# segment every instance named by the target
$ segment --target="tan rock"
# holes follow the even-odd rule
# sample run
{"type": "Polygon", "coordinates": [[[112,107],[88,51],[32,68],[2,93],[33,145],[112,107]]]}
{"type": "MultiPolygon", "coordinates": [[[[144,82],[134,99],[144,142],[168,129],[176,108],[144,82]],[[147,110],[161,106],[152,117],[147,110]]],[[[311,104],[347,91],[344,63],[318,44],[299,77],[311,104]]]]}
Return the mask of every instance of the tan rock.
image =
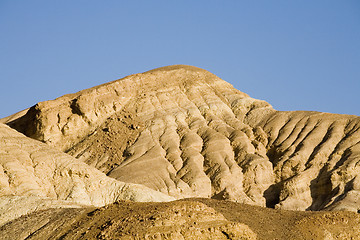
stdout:
{"type": "Polygon", "coordinates": [[[0,124],[0,217],[0,225],[5,222],[21,215],[36,210],[52,207],[77,207],[85,205],[101,206],[111,203],[120,199],[127,199],[137,201],[168,201],[174,199],[165,195],[140,185],[126,183],[117,181],[108,177],[103,173],[72,157],[36,140],[31,139],[17,132],[4,124],[0,124]]]}
{"type": "MultiPolygon", "coordinates": [[[[27,112],[12,116],[2,121],[30,137],[37,139],[57,148],[102,171],[109,176],[124,182],[141,184],[176,198],[193,197],[209,197],[278,208],[297,210],[345,209],[353,211],[360,209],[360,202],[356,202],[356,194],[359,190],[360,117],[354,116],[301,111],[293,112],[280,112],[275,110],[265,101],[254,99],[235,89],[229,84],[205,70],[189,66],[177,65],[157,69],[128,77],[35,105],[27,112]]],[[[75,193],[74,198],[79,198],[75,193]]]]}

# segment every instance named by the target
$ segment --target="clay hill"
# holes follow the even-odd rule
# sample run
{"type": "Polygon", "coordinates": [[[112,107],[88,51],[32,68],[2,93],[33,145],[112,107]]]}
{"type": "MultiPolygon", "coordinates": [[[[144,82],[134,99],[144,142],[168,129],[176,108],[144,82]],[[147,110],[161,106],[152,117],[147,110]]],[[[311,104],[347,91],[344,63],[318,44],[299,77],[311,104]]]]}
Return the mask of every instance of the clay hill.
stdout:
{"type": "Polygon", "coordinates": [[[137,74],[49,101],[39,103],[28,109],[0,120],[0,234],[0,239],[360,239],[360,117],[356,116],[303,111],[283,112],[277,111],[267,102],[252,98],[206,70],[184,65],[175,65],[137,74]]]}

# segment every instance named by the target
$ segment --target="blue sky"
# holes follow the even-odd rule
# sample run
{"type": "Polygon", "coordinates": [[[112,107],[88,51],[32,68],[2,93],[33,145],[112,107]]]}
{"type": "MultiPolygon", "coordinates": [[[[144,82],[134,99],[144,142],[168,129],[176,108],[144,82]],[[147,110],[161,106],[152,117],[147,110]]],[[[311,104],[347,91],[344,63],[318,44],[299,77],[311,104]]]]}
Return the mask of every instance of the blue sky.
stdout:
{"type": "Polygon", "coordinates": [[[336,113],[360,115],[359,99],[360,85],[360,0],[330,0],[259,0],[255,1],[229,0],[180,0],[134,0],[130,1],[58,0],[51,1],[45,0],[0,0],[0,67],[1,95],[0,119],[42,101],[54,99],[62,95],[75,92],[132,74],[171,64],[189,64],[206,69],[232,84],[238,89],[255,98],[266,100],[277,110],[310,110],[336,113]]]}

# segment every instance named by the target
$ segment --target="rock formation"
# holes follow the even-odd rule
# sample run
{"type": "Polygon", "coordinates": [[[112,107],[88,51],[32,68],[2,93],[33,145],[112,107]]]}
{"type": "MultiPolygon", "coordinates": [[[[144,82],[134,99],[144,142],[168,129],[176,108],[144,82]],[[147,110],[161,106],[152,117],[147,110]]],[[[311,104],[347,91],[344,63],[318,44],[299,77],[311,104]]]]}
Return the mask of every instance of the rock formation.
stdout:
{"type": "MultiPolygon", "coordinates": [[[[356,116],[303,111],[283,112],[277,111],[267,102],[255,99],[235,89],[228,83],[207,71],[192,66],[176,65],[137,74],[49,101],[39,103],[29,109],[0,120],[0,161],[0,224],[37,209],[63,206],[80,208],[85,205],[101,206],[125,199],[140,201],[166,201],[176,199],[199,197],[225,200],[279,209],[298,210],[339,210],[360,211],[360,117],[356,116]],[[4,214],[11,205],[23,203],[24,208],[4,214]]],[[[221,232],[225,228],[221,225],[213,231],[221,232]]],[[[245,227],[236,228],[250,233],[245,227]]],[[[180,227],[174,232],[182,232],[180,227]]]]}
{"type": "Polygon", "coordinates": [[[165,201],[174,200],[169,196],[155,191],[140,185],[121,182],[106,176],[105,174],[68,155],[45,144],[35,140],[28,138],[12,129],[4,124],[0,124],[0,134],[1,138],[0,145],[0,225],[5,222],[27,213],[37,210],[44,209],[51,207],[82,207],[86,205],[102,206],[121,199],[127,199],[137,201],[165,201]]]}
{"type": "Polygon", "coordinates": [[[360,206],[356,200],[360,197],[359,161],[360,145],[360,117],[354,116],[309,112],[277,112],[266,102],[254,99],[235,89],[229,84],[205,70],[188,66],[171,66],[153,70],[142,74],[137,74],[73,94],[66,95],[55,100],[40,103],[29,109],[25,115],[8,121],[8,125],[29,136],[53,146],[102,171],[109,176],[124,182],[141,184],[176,198],[193,197],[209,197],[219,199],[225,199],[264,206],[296,210],[345,209],[356,211],[360,206]]]}

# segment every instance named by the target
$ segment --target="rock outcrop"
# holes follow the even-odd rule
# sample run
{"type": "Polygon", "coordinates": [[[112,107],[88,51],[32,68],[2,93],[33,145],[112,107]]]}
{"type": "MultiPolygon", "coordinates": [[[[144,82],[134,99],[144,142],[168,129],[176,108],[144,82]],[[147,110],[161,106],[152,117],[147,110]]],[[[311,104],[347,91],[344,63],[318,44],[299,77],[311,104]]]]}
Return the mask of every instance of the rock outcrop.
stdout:
{"type": "Polygon", "coordinates": [[[358,211],[360,207],[360,118],[356,116],[299,111],[295,112],[280,112],[273,109],[267,102],[254,99],[235,89],[229,84],[205,70],[189,66],[177,65],[161,68],[131,76],[49,101],[39,103],[24,113],[2,120],[10,126],[30,137],[41,141],[66,153],[116,179],[123,182],[140,184],[176,198],[201,197],[229,200],[263,206],[296,210],[345,210],[358,211]]]}

